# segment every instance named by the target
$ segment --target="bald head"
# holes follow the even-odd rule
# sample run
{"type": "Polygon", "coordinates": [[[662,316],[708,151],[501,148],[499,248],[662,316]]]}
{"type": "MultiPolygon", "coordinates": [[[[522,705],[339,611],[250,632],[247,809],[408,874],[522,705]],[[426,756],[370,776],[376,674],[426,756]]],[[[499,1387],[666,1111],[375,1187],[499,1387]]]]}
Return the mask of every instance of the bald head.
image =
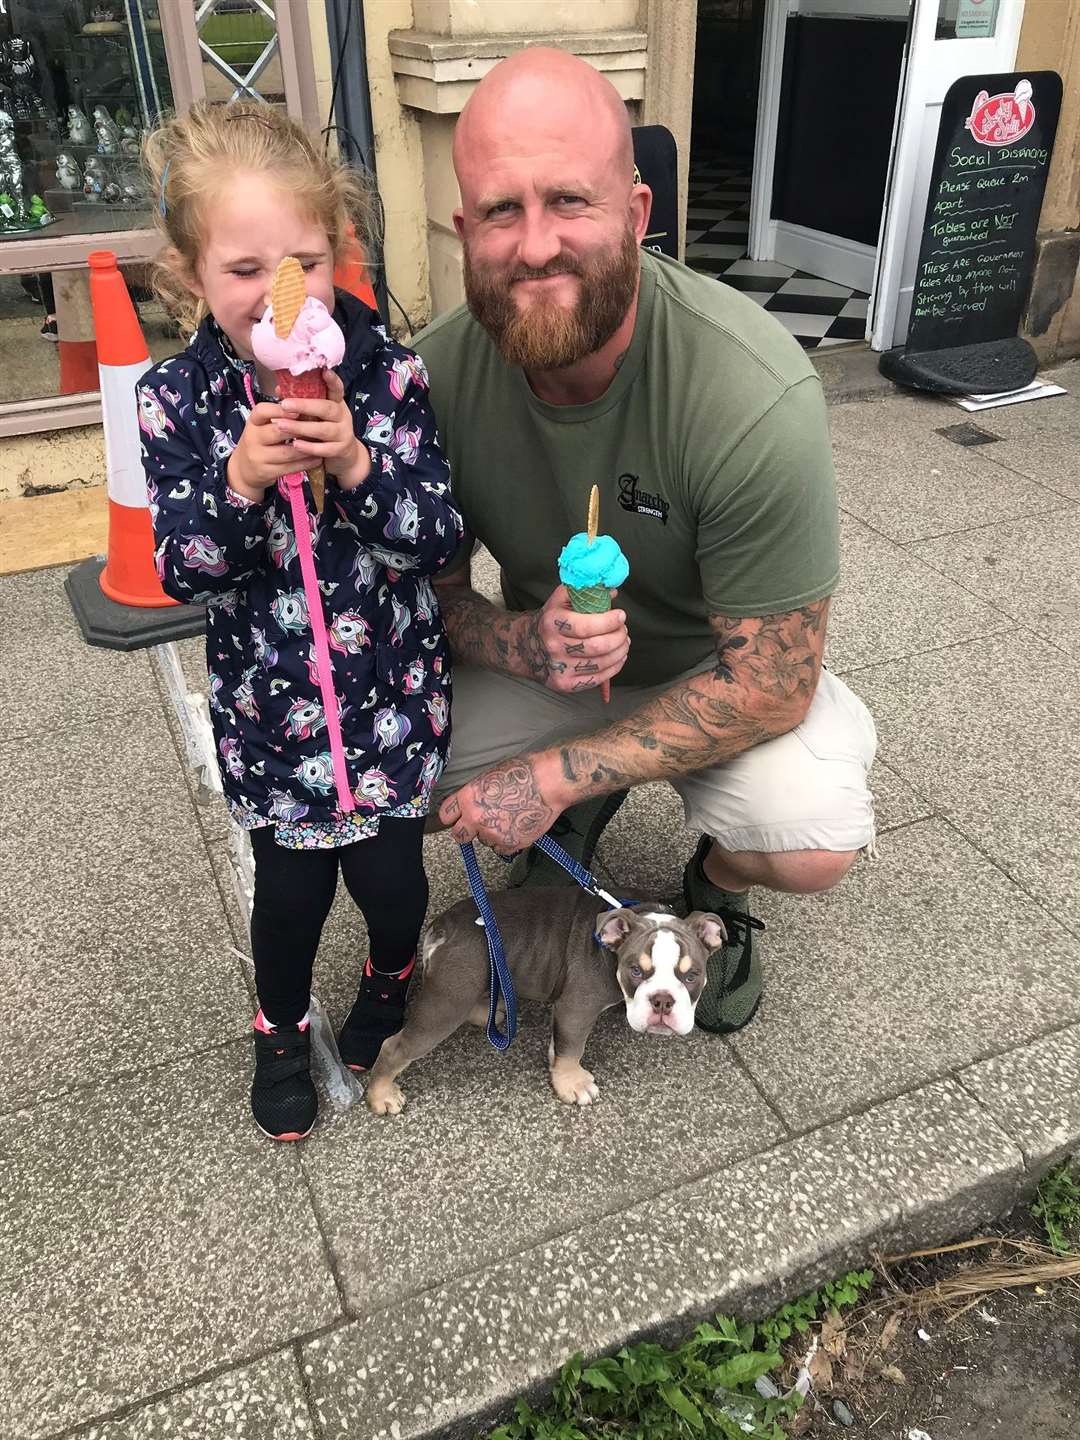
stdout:
{"type": "Polygon", "coordinates": [[[603,173],[607,182],[627,192],[633,184],[634,164],[630,124],[625,105],[612,83],[586,62],[562,49],[531,46],[500,62],[480,82],[462,112],[455,130],[453,160],[465,206],[480,188],[492,165],[504,157],[548,151],[587,160],[603,173]]]}

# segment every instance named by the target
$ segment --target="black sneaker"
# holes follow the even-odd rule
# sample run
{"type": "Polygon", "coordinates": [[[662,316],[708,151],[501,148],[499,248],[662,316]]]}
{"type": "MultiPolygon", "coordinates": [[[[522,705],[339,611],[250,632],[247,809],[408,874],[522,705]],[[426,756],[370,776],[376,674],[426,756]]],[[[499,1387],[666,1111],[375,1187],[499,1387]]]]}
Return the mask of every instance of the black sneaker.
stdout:
{"type": "Polygon", "coordinates": [[[58,342],[58,325],[55,317],[45,319],[41,327],[39,333],[40,337],[46,340],[54,342],[58,342]]]}
{"type": "Polygon", "coordinates": [[[404,1020],[407,994],[415,966],[415,957],[398,975],[387,975],[374,971],[370,958],[366,961],[358,996],[337,1037],[338,1052],[342,1061],[351,1070],[362,1072],[372,1068],[384,1041],[401,1030],[404,1020]]]}
{"type": "Polygon", "coordinates": [[[317,1094],[310,1076],[310,1024],[271,1026],[260,1010],[254,1023],[255,1072],[251,1095],[252,1114],[259,1129],[270,1138],[285,1141],[300,1140],[309,1134],[317,1118],[318,1104],[317,1094]]]}
{"type": "Polygon", "coordinates": [[[764,922],[750,915],[747,894],[723,890],[713,884],[704,874],[703,863],[713,843],[708,835],[702,835],[695,854],[685,868],[683,879],[683,915],[692,911],[707,911],[717,914],[724,921],[728,940],[708,956],[706,985],[696,1008],[695,1021],[698,1027],[716,1034],[734,1033],[748,1024],[756,1012],[762,995],[763,983],[761,962],[753,943],[754,930],[765,930],[764,922]]]}
{"type": "MultiPolygon", "coordinates": [[[[597,844],[604,829],[626,800],[629,792],[625,789],[581,802],[562,813],[546,833],[584,867],[590,868],[597,844]]],[[[552,860],[534,845],[519,854],[511,865],[507,888],[544,887],[575,884],[573,877],[560,865],[552,860]]]]}

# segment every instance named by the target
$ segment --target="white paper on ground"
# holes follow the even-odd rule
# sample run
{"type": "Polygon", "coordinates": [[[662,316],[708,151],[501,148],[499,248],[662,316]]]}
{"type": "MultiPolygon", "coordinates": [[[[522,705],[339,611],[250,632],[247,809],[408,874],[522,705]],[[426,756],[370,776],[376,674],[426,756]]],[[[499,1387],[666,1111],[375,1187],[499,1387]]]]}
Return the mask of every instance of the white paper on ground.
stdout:
{"type": "Polygon", "coordinates": [[[1027,386],[1012,391],[984,394],[973,394],[951,398],[955,404],[970,412],[984,410],[1067,393],[1064,387],[1035,380],[1027,386]]]}

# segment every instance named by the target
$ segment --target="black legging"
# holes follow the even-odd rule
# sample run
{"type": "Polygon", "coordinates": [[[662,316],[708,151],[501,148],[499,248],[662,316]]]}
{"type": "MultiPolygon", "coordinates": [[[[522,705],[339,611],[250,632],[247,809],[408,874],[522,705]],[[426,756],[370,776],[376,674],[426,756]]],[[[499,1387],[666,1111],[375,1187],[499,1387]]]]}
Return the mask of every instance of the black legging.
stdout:
{"type": "Polygon", "coordinates": [[[268,1019],[279,1024],[296,1024],[308,1009],[313,965],[323,927],[335,896],[339,863],[348,891],[366,919],[373,967],[385,973],[400,972],[414,955],[428,902],[428,884],[422,854],[425,819],[381,818],[377,837],[332,850],[290,850],[276,844],[271,826],[249,832],[255,859],[255,890],[251,924],[251,936],[259,1003],[268,1019]]]}

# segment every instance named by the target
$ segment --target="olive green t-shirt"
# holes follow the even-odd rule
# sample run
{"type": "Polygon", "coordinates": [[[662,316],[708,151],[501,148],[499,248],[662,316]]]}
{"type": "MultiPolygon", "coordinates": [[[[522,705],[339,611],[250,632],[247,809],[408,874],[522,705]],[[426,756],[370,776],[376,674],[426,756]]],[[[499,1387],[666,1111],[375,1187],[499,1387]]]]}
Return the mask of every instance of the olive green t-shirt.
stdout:
{"type": "Polygon", "coordinates": [[[589,404],[560,406],[537,399],[520,368],[508,366],[464,305],[433,322],[414,342],[430,372],[433,406],[451,471],[454,495],[472,535],[488,548],[501,567],[504,599],[511,610],[538,608],[558,584],[557,555],[572,534],[585,529],[590,487],[600,487],[600,531],[615,536],[631,567],[615,603],[627,612],[632,650],[616,684],[658,684],[707,661],[714,648],[708,614],[739,617],[786,612],[831,594],[838,580],[838,512],[825,406],[819,378],[799,345],[773,317],[738,291],[665,258],[642,250],[639,304],[632,342],[608,390],[589,404]]]}

